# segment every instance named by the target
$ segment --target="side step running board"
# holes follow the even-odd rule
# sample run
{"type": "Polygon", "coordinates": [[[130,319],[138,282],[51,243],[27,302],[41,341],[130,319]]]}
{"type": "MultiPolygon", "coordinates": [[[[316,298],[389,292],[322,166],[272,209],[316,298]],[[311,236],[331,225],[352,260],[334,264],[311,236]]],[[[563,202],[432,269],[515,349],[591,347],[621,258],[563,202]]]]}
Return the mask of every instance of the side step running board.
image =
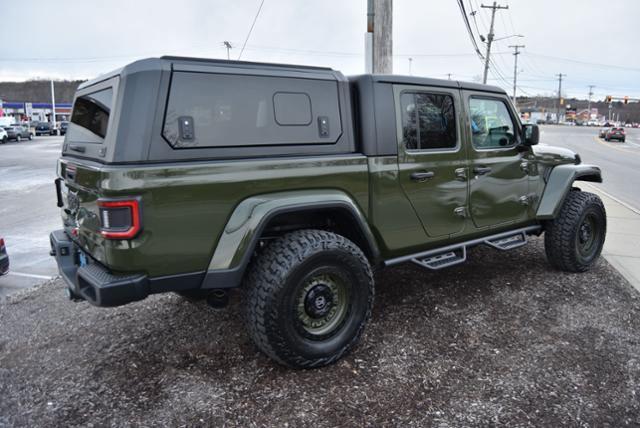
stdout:
{"type": "Polygon", "coordinates": [[[411,261],[425,268],[436,270],[462,263],[467,260],[467,248],[478,245],[483,244],[487,245],[499,250],[505,251],[521,247],[527,243],[527,235],[541,232],[541,226],[536,225],[497,234],[464,242],[430,250],[385,261],[385,266],[390,266],[406,262],[411,261]]]}
{"type": "Polygon", "coordinates": [[[466,247],[463,246],[458,249],[449,251],[421,259],[415,258],[411,260],[417,264],[429,269],[436,270],[462,263],[466,260],[466,247]]]}
{"type": "Polygon", "coordinates": [[[499,250],[505,251],[517,248],[522,246],[527,243],[527,237],[524,232],[520,232],[513,235],[501,238],[488,239],[484,241],[484,245],[485,244],[499,250]]]}

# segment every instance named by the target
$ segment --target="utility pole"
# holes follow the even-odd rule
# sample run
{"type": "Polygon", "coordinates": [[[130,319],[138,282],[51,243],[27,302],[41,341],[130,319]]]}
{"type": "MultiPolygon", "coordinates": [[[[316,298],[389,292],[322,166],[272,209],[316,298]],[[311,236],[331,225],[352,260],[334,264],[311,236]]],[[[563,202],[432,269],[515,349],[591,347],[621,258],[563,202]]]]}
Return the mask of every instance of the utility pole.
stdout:
{"type": "Polygon", "coordinates": [[[50,81],[51,90],[51,94],[52,114],[52,126],[54,130],[56,127],[55,108],[55,99],[54,84],[53,80],[50,81]]]}
{"type": "Polygon", "coordinates": [[[596,86],[594,85],[588,85],[589,89],[588,98],[588,109],[589,121],[591,118],[591,104],[593,93],[593,88],[596,86]]]}
{"type": "Polygon", "coordinates": [[[409,64],[409,74],[411,77],[412,73],[412,63],[413,59],[410,57],[408,58],[409,64]]]}
{"type": "Polygon", "coordinates": [[[517,82],[517,76],[518,72],[517,71],[518,55],[520,54],[519,49],[520,48],[525,48],[525,45],[510,45],[509,47],[514,49],[514,69],[513,92],[513,103],[516,108],[517,108],[517,100],[516,96],[517,82]]]}
{"type": "Polygon", "coordinates": [[[558,95],[557,116],[557,124],[559,124],[560,120],[560,111],[562,104],[562,97],[561,93],[562,83],[562,78],[567,76],[566,75],[566,74],[559,73],[561,74],[555,75],[559,78],[558,95]]]}
{"type": "Polygon", "coordinates": [[[233,47],[229,41],[224,41],[223,44],[227,50],[227,59],[230,60],[230,51],[233,47]]]}
{"type": "Polygon", "coordinates": [[[365,72],[369,73],[392,74],[392,0],[367,0],[367,31],[365,34],[365,72]]]}
{"type": "Polygon", "coordinates": [[[449,80],[451,80],[452,73],[447,73],[448,79],[449,80]]]}
{"type": "Polygon", "coordinates": [[[489,32],[487,36],[487,48],[485,58],[485,63],[483,79],[483,84],[486,84],[487,80],[490,61],[490,54],[492,42],[494,38],[493,27],[494,29],[495,14],[497,10],[502,9],[509,9],[508,5],[506,6],[500,6],[494,1],[492,6],[486,6],[483,4],[481,4],[481,8],[488,8],[492,9],[492,12],[489,32]]]}

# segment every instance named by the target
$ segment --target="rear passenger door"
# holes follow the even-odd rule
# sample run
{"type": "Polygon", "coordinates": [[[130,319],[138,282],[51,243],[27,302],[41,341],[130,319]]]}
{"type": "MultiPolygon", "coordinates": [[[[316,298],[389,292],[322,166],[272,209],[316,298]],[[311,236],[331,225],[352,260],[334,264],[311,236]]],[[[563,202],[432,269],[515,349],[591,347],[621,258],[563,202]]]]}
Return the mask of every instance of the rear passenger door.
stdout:
{"type": "Polygon", "coordinates": [[[445,88],[395,85],[394,90],[398,136],[398,154],[399,178],[403,189],[421,221],[426,233],[432,237],[441,237],[461,232],[465,223],[464,219],[467,199],[466,158],[461,138],[460,125],[457,119],[460,108],[459,90],[445,88]]]}

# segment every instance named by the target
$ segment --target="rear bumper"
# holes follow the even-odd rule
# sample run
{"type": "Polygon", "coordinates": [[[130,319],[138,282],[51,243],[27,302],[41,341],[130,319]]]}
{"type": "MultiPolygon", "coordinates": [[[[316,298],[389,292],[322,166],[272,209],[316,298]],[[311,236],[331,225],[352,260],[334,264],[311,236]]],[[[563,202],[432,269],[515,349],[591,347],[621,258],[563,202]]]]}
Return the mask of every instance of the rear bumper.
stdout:
{"type": "Polygon", "coordinates": [[[143,299],[148,296],[148,279],[144,274],[131,275],[115,275],[111,273],[102,265],[90,259],[86,265],[80,266],[78,248],[62,229],[50,233],[51,253],[56,259],[59,271],[72,294],[83,299],[96,306],[112,307],[143,299]]]}
{"type": "Polygon", "coordinates": [[[83,299],[96,306],[107,307],[119,306],[146,298],[150,294],[165,292],[193,290],[201,287],[205,274],[204,272],[198,272],[150,278],[143,274],[116,274],[111,272],[103,265],[89,258],[86,265],[80,267],[79,248],[69,237],[64,230],[56,230],[50,234],[51,253],[56,259],[59,271],[66,284],[73,296],[83,299]]]}

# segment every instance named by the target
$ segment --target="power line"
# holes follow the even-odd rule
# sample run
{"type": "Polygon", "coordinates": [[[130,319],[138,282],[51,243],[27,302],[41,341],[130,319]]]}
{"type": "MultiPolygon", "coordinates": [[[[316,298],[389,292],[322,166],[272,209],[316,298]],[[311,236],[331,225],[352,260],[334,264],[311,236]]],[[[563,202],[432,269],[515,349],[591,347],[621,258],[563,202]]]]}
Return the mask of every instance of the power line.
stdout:
{"type": "Polygon", "coordinates": [[[537,57],[560,61],[575,63],[585,65],[597,67],[612,68],[631,71],[636,71],[640,72],[640,68],[628,67],[599,63],[590,62],[568,58],[564,58],[546,55],[529,52],[529,56],[530,55],[537,57]]]}
{"type": "Polygon", "coordinates": [[[482,58],[482,54],[480,51],[476,41],[468,19],[463,0],[458,0],[458,4],[460,8],[461,13],[470,38],[474,47],[474,49],[479,57],[482,58]]]}
{"type": "Polygon", "coordinates": [[[471,0],[469,0],[469,7],[471,10],[472,11],[468,14],[473,18],[475,29],[476,27],[476,31],[479,35],[481,33],[478,26],[476,16],[478,13],[478,11],[473,9],[473,7],[471,3],[471,0]]]}
{"type": "Polygon", "coordinates": [[[243,44],[242,48],[238,57],[238,60],[240,60],[242,56],[244,50],[251,34],[262,8],[265,0],[261,0],[261,2],[256,14],[254,18],[248,33],[243,44]]]}
{"type": "MultiPolygon", "coordinates": [[[[480,19],[484,31],[486,32],[488,28],[488,26],[484,19],[483,15],[480,13],[478,13],[478,15],[480,19]]],[[[480,6],[476,0],[473,0],[475,6],[475,10],[479,12],[480,12],[481,9],[480,6]]]]}

